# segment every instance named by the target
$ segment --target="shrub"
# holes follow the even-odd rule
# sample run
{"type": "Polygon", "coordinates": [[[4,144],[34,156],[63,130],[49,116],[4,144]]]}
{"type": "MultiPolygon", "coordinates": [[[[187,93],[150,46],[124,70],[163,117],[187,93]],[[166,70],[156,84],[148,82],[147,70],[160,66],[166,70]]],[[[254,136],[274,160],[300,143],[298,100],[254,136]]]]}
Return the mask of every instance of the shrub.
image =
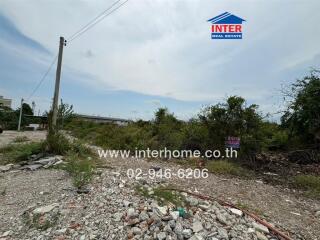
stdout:
{"type": "Polygon", "coordinates": [[[18,143],[29,141],[28,137],[24,136],[17,136],[13,141],[13,142],[18,143]]]}
{"type": "Polygon", "coordinates": [[[92,178],[93,174],[94,166],[93,161],[89,158],[84,158],[79,156],[78,154],[70,153],[67,158],[67,163],[64,168],[72,177],[74,186],[80,189],[90,182],[92,178]]]}
{"type": "Polygon", "coordinates": [[[315,197],[320,198],[320,178],[319,176],[307,175],[299,175],[294,177],[294,182],[296,186],[307,191],[310,195],[315,197]]]}
{"type": "Polygon", "coordinates": [[[247,176],[249,172],[247,171],[250,171],[243,168],[237,164],[229,161],[223,160],[216,160],[218,161],[212,160],[207,163],[206,168],[211,172],[221,174],[226,174],[238,176],[247,176]]]}
{"type": "Polygon", "coordinates": [[[68,140],[63,134],[59,133],[51,133],[49,132],[47,136],[47,138],[44,144],[45,144],[46,150],[50,153],[62,155],[66,153],[71,149],[71,146],[68,140]]]}
{"type": "Polygon", "coordinates": [[[43,152],[44,148],[44,147],[43,143],[30,142],[32,143],[18,144],[12,144],[2,148],[0,148],[0,153],[4,154],[3,155],[2,159],[3,158],[5,163],[12,162],[18,162],[28,160],[28,159],[31,155],[36,154],[43,152]]]}

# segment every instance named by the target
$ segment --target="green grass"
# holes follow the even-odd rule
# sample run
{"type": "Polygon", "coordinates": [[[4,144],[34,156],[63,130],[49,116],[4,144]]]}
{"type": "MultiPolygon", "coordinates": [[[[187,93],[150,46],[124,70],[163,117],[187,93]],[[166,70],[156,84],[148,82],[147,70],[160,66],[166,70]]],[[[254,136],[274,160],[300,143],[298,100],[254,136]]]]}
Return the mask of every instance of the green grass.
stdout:
{"type": "Polygon", "coordinates": [[[224,160],[213,160],[207,162],[206,167],[208,170],[208,171],[213,173],[230,175],[237,176],[242,176],[246,177],[250,175],[250,171],[240,166],[239,164],[232,162],[224,160]]]}
{"type": "Polygon", "coordinates": [[[171,203],[176,206],[178,207],[185,206],[186,204],[185,197],[179,193],[174,191],[168,190],[162,187],[152,188],[153,193],[151,195],[148,190],[148,189],[142,186],[139,185],[135,187],[135,191],[139,194],[147,198],[152,198],[156,200],[157,200],[160,205],[166,205],[167,203],[171,203]]]}
{"type": "Polygon", "coordinates": [[[15,143],[20,143],[29,141],[28,137],[26,136],[18,136],[12,141],[15,143]]]}
{"type": "Polygon", "coordinates": [[[72,154],[67,157],[67,162],[63,169],[67,171],[71,176],[72,177],[74,186],[78,188],[79,189],[83,187],[89,183],[92,179],[94,171],[95,166],[92,159],[87,158],[83,158],[76,154],[72,154]]]}
{"type": "Polygon", "coordinates": [[[256,214],[260,216],[264,215],[263,211],[257,208],[252,207],[245,203],[239,202],[237,202],[236,206],[240,209],[248,211],[256,214]]]}
{"type": "Polygon", "coordinates": [[[320,198],[320,178],[319,176],[307,175],[299,175],[294,177],[294,182],[297,187],[301,189],[306,190],[306,194],[309,196],[317,198],[320,198]]]}
{"type": "Polygon", "coordinates": [[[9,163],[19,163],[17,162],[28,160],[28,156],[29,157],[34,154],[37,154],[43,151],[43,143],[33,142],[29,143],[19,144],[13,144],[0,148],[0,153],[2,154],[1,158],[1,162],[4,164],[9,163]]]}

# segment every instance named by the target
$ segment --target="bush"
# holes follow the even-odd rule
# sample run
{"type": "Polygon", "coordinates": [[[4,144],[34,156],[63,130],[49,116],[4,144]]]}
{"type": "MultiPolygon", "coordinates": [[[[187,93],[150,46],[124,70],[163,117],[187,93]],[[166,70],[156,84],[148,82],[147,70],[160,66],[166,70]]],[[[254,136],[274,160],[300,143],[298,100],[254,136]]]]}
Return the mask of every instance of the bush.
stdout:
{"type": "Polygon", "coordinates": [[[45,146],[47,151],[50,153],[61,155],[62,155],[68,152],[71,148],[71,146],[69,142],[63,134],[59,133],[51,133],[49,132],[46,140],[44,143],[45,146]]]}
{"type": "Polygon", "coordinates": [[[24,136],[17,136],[13,141],[13,142],[18,143],[29,141],[28,137],[24,136]]]}
{"type": "Polygon", "coordinates": [[[0,148],[0,153],[4,154],[3,155],[2,159],[3,158],[5,163],[14,162],[18,162],[28,160],[28,156],[29,157],[34,154],[38,154],[44,151],[44,147],[43,143],[39,143],[31,142],[32,143],[18,144],[12,144],[2,148],[0,148]]]}
{"type": "Polygon", "coordinates": [[[320,198],[320,178],[319,176],[307,175],[299,175],[294,177],[294,182],[296,186],[302,189],[307,190],[307,192],[311,195],[315,197],[320,198]]]}
{"type": "Polygon", "coordinates": [[[247,170],[238,165],[238,164],[224,160],[216,160],[218,161],[212,160],[207,163],[206,168],[211,172],[221,174],[226,174],[238,176],[244,176],[248,175],[249,171],[248,173],[249,170],[247,170]]]}
{"type": "Polygon", "coordinates": [[[80,189],[90,182],[92,178],[93,174],[94,166],[93,161],[88,157],[84,158],[79,156],[78,154],[70,153],[67,158],[67,164],[66,164],[64,169],[69,172],[72,177],[74,186],[80,189]]]}

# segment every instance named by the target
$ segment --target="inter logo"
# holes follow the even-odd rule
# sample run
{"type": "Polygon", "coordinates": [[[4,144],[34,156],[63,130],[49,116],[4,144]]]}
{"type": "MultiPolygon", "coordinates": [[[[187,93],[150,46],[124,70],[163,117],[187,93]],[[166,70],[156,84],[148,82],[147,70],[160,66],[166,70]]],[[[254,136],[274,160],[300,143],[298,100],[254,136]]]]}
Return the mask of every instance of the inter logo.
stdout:
{"type": "Polygon", "coordinates": [[[207,21],[212,23],[211,32],[211,38],[214,39],[242,39],[242,22],[245,21],[245,20],[232,14],[228,12],[226,12],[213,18],[207,21]]]}

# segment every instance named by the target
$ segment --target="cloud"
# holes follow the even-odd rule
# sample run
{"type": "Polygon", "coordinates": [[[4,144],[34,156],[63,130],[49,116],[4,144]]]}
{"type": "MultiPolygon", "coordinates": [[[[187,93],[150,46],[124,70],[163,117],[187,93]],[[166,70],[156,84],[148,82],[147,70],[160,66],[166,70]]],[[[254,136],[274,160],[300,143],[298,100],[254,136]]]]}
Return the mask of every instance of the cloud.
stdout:
{"type": "MultiPolygon", "coordinates": [[[[320,16],[317,11],[320,5],[317,0],[301,1],[286,0],[279,2],[263,0],[255,2],[251,1],[169,1],[141,0],[131,1],[77,39],[66,46],[64,52],[63,66],[64,76],[76,73],[82,76],[90,76],[90,81],[83,79],[83,83],[91,86],[92,95],[99,89],[115,91],[129,91],[144,95],[157,96],[190,102],[217,102],[229,95],[238,94],[252,101],[256,101],[269,107],[273,104],[270,99],[282,81],[293,78],[294,73],[298,75],[305,73],[311,66],[315,67],[319,66],[319,57],[318,42],[320,42],[320,32],[313,24],[320,21],[320,16]],[[215,41],[210,39],[210,25],[206,20],[226,11],[231,12],[245,19],[243,40],[215,41]]],[[[39,1],[35,0],[23,1],[2,0],[1,11],[10,19],[23,35],[32,39],[51,52],[57,52],[59,35],[69,36],[108,6],[111,2],[102,0],[86,1],[69,0],[61,5],[61,1],[39,1]]]]}

